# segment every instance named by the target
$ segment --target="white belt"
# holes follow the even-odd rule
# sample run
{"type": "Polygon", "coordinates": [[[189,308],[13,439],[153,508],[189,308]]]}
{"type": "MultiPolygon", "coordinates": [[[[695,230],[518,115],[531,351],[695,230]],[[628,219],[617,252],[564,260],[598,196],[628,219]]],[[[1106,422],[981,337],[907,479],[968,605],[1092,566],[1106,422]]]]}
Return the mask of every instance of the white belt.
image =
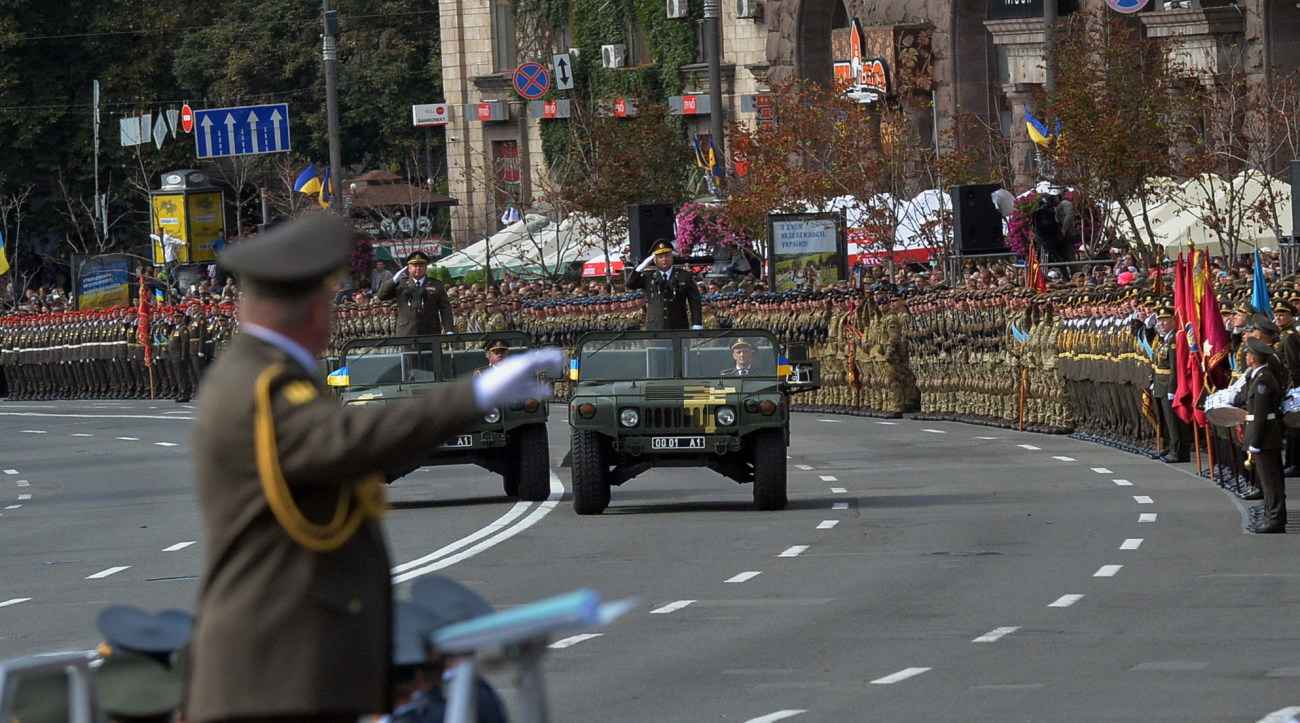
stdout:
{"type": "MultiPolygon", "coordinates": [[[[1255,421],[1257,415],[1250,414],[1246,414],[1246,421],[1255,421]]],[[[1274,413],[1270,413],[1264,418],[1268,420],[1273,420],[1277,418],[1277,415],[1274,413]]]]}

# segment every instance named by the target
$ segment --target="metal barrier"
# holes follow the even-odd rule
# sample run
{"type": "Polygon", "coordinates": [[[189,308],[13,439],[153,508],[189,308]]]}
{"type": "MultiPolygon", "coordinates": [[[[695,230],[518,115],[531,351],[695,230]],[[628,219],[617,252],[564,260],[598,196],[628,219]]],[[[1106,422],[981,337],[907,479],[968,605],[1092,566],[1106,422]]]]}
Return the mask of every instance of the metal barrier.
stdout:
{"type": "Polygon", "coordinates": [[[83,654],[69,654],[58,656],[29,657],[0,662],[0,721],[9,721],[15,718],[14,704],[21,686],[42,679],[58,680],[59,675],[66,678],[68,717],[69,723],[104,723],[106,719],[97,702],[94,680],[89,668],[90,656],[83,654]]]}

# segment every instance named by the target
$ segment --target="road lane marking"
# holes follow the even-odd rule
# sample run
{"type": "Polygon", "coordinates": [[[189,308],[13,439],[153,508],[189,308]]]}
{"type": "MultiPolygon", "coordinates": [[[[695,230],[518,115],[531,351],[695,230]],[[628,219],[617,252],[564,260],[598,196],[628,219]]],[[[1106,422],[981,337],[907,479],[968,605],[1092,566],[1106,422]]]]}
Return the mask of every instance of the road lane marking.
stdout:
{"type": "Polygon", "coordinates": [[[22,433],[35,434],[46,434],[47,432],[43,430],[21,430],[22,433]]]}
{"type": "Polygon", "coordinates": [[[848,502],[835,502],[832,506],[832,510],[848,510],[848,502]]]}
{"type": "Polygon", "coordinates": [[[0,602],[0,608],[6,607],[22,603],[31,600],[31,598],[14,598],[6,601],[0,602]]]}
{"type": "Polygon", "coordinates": [[[1132,486],[1132,482],[1126,479],[1113,479],[1113,483],[1119,486],[1132,486]]]}
{"type": "Polygon", "coordinates": [[[1110,474],[1113,472],[1107,468],[1101,467],[1095,467],[1091,470],[1099,474],[1110,474]]]}
{"type": "MultiPolygon", "coordinates": [[[[139,419],[172,421],[178,419],[191,421],[194,417],[177,417],[157,415],[104,414],[74,414],[52,413],[22,412],[0,412],[0,416],[31,417],[72,418],[97,419],[139,419]]],[[[30,433],[46,433],[43,431],[34,431],[30,433]]]]}
{"type": "Polygon", "coordinates": [[[1053,456],[1053,459],[1065,462],[1072,462],[1077,461],[1076,459],[1068,456],[1053,456]]]}
{"type": "Polygon", "coordinates": [[[603,634],[597,633],[585,633],[561,639],[550,644],[546,647],[553,649],[564,649],[585,641],[603,636],[603,634]]]}
{"type": "Polygon", "coordinates": [[[196,544],[196,541],[184,541],[172,545],[162,550],[164,552],[172,552],[181,550],[192,545],[196,544]]]}
{"type": "Polygon", "coordinates": [[[16,487],[29,487],[30,485],[28,480],[22,479],[24,480],[16,480],[16,487]]]}
{"type": "Polygon", "coordinates": [[[176,443],[164,442],[156,442],[154,443],[156,446],[169,447],[174,447],[178,445],[176,443]]]}
{"type": "Polygon", "coordinates": [[[887,676],[870,681],[874,685],[886,685],[895,683],[921,674],[930,670],[932,668],[924,667],[912,667],[900,671],[887,676]]]}
{"type": "Polygon", "coordinates": [[[821,481],[827,482],[831,482],[838,481],[836,476],[830,475],[821,475],[819,477],[821,481]]]}
{"type": "Polygon", "coordinates": [[[761,571],[747,571],[736,575],[724,581],[724,583],[742,583],[752,579],[761,574],[761,571]]]}
{"type": "Polygon", "coordinates": [[[4,473],[10,475],[17,475],[19,472],[15,469],[6,469],[5,468],[4,473]]]}
{"type": "Polygon", "coordinates": [[[1062,596],[1052,603],[1047,606],[1049,607],[1068,607],[1082,599],[1085,596],[1081,594],[1068,594],[1062,596]]]}
{"type": "Polygon", "coordinates": [[[846,420],[830,419],[819,419],[818,422],[829,423],[842,423],[846,420]]]}
{"type": "Polygon", "coordinates": [[[999,627],[987,633],[972,640],[975,643],[988,643],[995,642],[1001,638],[1019,629],[1019,627],[999,627]]]}
{"type": "Polygon", "coordinates": [[[1032,445],[1028,444],[1020,444],[1018,446],[1024,449],[1032,451],[1038,451],[1042,448],[1032,445]]]}
{"type": "Polygon", "coordinates": [[[30,500],[32,496],[31,494],[22,494],[18,495],[18,500],[22,501],[25,500],[30,500]]]}
{"type": "Polygon", "coordinates": [[[70,436],[75,437],[93,437],[93,435],[92,434],[84,433],[75,433],[70,435],[70,436]]]}
{"type": "Polygon", "coordinates": [[[1143,542],[1143,538],[1128,538],[1119,547],[1120,550],[1138,550],[1143,542]]]}
{"type": "Polygon", "coordinates": [[[22,504],[15,504],[13,505],[9,505],[4,508],[9,510],[22,508],[22,504]]]}
{"type": "Polygon", "coordinates": [[[897,422],[885,421],[877,421],[876,423],[880,425],[892,426],[896,426],[898,424],[897,422]]]}
{"type": "Polygon", "coordinates": [[[807,545],[797,545],[789,548],[780,553],[778,557],[788,558],[789,557],[797,557],[810,547],[807,545]]]}
{"type": "Polygon", "coordinates": [[[1122,569],[1123,565],[1104,565],[1095,572],[1093,577],[1113,577],[1122,569]]]}
{"type": "Polygon", "coordinates": [[[1300,706],[1292,706],[1275,711],[1260,719],[1256,723],[1287,723],[1290,721],[1296,720],[1296,716],[1300,715],[1300,706]]]}
{"type": "Polygon", "coordinates": [[[806,713],[806,710],[793,709],[777,711],[763,716],[750,719],[744,723],[772,723],[806,713]]]}
{"type": "Polygon", "coordinates": [[[1156,522],[1157,518],[1157,513],[1141,513],[1139,516],[1139,523],[1152,523],[1156,522]]]}
{"type": "Polygon", "coordinates": [[[1134,500],[1139,504],[1153,504],[1153,499],[1149,496],[1142,495],[1140,496],[1134,496],[1134,500]]]}
{"type": "Polygon", "coordinates": [[[671,613],[684,608],[696,602],[695,600],[680,600],[665,605],[659,608],[650,611],[650,614],[664,614],[671,613]]]}
{"type": "Polygon", "coordinates": [[[832,494],[846,494],[847,492],[846,488],[838,487],[831,487],[830,490],[832,494]]]}
{"type": "Polygon", "coordinates": [[[126,441],[139,441],[139,438],[131,437],[118,437],[115,439],[119,440],[126,441]]]}
{"type": "Polygon", "coordinates": [[[940,434],[944,434],[947,432],[944,430],[935,429],[927,428],[923,428],[922,431],[930,433],[940,434]]]}
{"type": "Polygon", "coordinates": [[[799,464],[795,464],[796,468],[805,471],[809,471],[815,468],[808,465],[799,464]]]}
{"type": "Polygon", "coordinates": [[[115,567],[112,567],[86,577],[85,579],[101,579],[125,570],[129,569],[129,566],[119,566],[115,567]]]}
{"type": "Polygon", "coordinates": [[[824,520],[819,523],[816,529],[831,529],[838,525],[839,521],[837,520],[824,520]]]}
{"type": "Polygon", "coordinates": [[[985,440],[994,440],[1001,439],[997,437],[983,436],[977,436],[976,439],[985,440]]]}

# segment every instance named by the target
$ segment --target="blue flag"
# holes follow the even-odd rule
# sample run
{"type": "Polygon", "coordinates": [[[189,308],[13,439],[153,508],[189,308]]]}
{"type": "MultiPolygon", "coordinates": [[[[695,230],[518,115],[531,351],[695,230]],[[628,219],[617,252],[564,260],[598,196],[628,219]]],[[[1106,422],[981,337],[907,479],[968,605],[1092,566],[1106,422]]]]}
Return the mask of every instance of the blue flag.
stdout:
{"type": "Polygon", "coordinates": [[[1263,271],[1260,253],[1257,249],[1254,253],[1254,271],[1252,297],[1252,303],[1258,311],[1272,319],[1273,313],[1267,283],[1263,271]]]}

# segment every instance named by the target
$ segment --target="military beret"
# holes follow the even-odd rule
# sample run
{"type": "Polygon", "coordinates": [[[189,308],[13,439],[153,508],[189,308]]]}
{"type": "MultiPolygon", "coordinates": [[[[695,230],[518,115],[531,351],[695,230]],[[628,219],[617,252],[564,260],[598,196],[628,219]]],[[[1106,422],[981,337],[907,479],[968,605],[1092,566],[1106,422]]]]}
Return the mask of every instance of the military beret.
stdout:
{"type": "Polygon", "coordinates": [[[301,296],[320,288],[327,279],[343,267],[353,246],[352,232],[342,219],[324,212],[314,212],[299,217],[236,245],[223,252],[222,264],[239,274],[241,288],[255,295],[275,297],[301,296]]]}
{"type": "Polygon", "coordinates": [[[1250,325],[1260,330],[1276,335],[1280,333],[1280,327],[1270,318],[1263,314],[1256,314],[1251,318],[1250,325]]]}
{"type": "Polygon", "coordinates": [[[417,250],[408,255],[405,260],[405,264],[426,264],[430,263],[430,259],[426,253],[417,250]]]}
{"type": "Polygon", "coordinates": [[[651,248],[651,253],[654,255],[658,255],[664,253],[673,253],[673,248],[672,243],[666,239],[660,239],[655,241],[651,248]]]}
{"type": "Polygon", "coordinates": [[[1259,339],[1252,337],[1247,339],[1248,350],[1258,355],[1265,356],[1271,356],[1275,354],[1274,347],[1270,344],[1259,339]]]}
{"type": "Polygon", "coordinates": [[[1273,302],[1273,309],[1274,313],[1283,312],[1288,313],[1294,316],[1297,312],[1297,307],[1290,301],[1283,299],[1278,299],[1273,302]]]}

